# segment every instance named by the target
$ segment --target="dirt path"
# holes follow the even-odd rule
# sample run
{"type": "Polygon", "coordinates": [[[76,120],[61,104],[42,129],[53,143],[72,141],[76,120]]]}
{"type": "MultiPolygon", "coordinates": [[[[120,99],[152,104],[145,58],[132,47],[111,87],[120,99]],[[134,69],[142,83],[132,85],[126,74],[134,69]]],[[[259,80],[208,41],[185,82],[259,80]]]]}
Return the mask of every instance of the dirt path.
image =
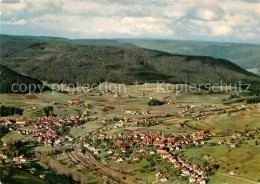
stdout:
{"type": "Polygon", "coordinates": [[[259,184],[257,182],[244,178],[236,176],[232,176],[227,174],[217,174],[219,175],[228,177],[239,180],[245,182],[247,182],[253,184],[259,184]]]}
{"type": "Polygon", "coordinates": [[[133,151],[130,156],[130,157],[125,160],[131,160],[131,159],[133,156],[135,152],[136,148],[135,144],[133,150],[133,151]]]}

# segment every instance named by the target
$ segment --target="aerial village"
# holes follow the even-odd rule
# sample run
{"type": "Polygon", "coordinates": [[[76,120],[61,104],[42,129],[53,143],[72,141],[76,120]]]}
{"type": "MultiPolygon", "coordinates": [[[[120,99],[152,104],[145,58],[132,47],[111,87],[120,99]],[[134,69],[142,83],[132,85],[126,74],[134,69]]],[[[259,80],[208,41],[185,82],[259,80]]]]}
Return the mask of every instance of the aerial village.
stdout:
{"type": "MultiPolygon", "coordinates": [[[[151,159],[163,161],[171,167],[178,173],[178,177],[186,178],[182,181],[189,183],[203,184],[208,183],[209,179],[214,173],[219,166],[215,160],[214,163],[207,162],[206,164],[197,163],[191,159],[186,160],[185,152],[190,149],[224,145],[233,151],[245,143],[240,139],[255,137],[259,137],[259,129],[249,129],[246,131],[229,131],[224,134],[218,133],[209,129],[204,129],[192,126],[191,122],[199,123],[211,117],[254,110],[254,106],[247,106],[243,104],[221,108],[216,108],[216,104],[188,104],[180,103],[176,100],[166,98],[162,100],[164,106],[170,105],[179,109],[178,112],[166,113],[160,112],[160,106],[154,106],[158,109],[140,110],[120,110],[120,115],[103,117],[94,114],[90,105],[79,98],[66,101],[67,105],[76,108],[82,108],[81,115],[63,118],[56,116],[32,117],[21,117],[16,119],[8,118],[2,118],[0,125],[8,128],[8,132],[14,132],[23,137],[22,142],[28,145],[34,145],[40,147],[49,147],[53,155],[63,153],[71,163],[73,167],[81,171],[90,170],[89,159],[95,167],[106,167],[113,169],[114,173],[108,173],[104,171],[91,171],[107,177],[107,181],[121,181],[113,176],[115,172],[118,177],[123,173],[116,168],[123,164],[132,165],[137,164],[145,159],[151,159]],[[100,123],[103,125],[91,130],[84,126],[95,122],[100,123]],[[77,136],[72,135],[68,129],[77,132],[83,132],[77,136]],[[175,123],[167,124],[167,120],[172,118],[176,119],[175,123]],[[164,124],[174,127],[168,128],[164,124]],[[205,109],[200,111],[195,109],[205,109]]],[[[2,147],[0,151],[0,159],[6,161],[4,163],[13,162],[15,168],[22,169],[24,164],[28,163],[35,156],[30,154],[28,155],[21,154],[15,155],[11,155],[7,148],[11,147],[16,142],[10,138],[2,143],[2,147]]],[[[171,182],[169,173],[163,171],[158,169],[153,169],[150,173],[153,182],[164,183],[171,182]]],[[[114,99],[122,98],[124,94],[118,93],[106,93],[97,92],[95,93],[99,98],[111,96],[114,99]]],[[[148,97],[145,93],[141,93],[139,98],[147,98],[147,101],[158,100],[153,97],[148,97]]],[[[124,172],[123,176],[136,183],[141,182],[124,172]]],[[[234,170],[228,170],[228,176],[235,176],[239,173],[234,170]]],[[[50,100],[49,104],[56,107],[59,102],[55,100],[50,100]]],[[[37,177],[44,180],[46,175],[42,174],[37,177]]],[[[107,107],[111,112],[115,109],[107,107]]],[[[70,94],[74,97],[76,94],[70,94]]]]}

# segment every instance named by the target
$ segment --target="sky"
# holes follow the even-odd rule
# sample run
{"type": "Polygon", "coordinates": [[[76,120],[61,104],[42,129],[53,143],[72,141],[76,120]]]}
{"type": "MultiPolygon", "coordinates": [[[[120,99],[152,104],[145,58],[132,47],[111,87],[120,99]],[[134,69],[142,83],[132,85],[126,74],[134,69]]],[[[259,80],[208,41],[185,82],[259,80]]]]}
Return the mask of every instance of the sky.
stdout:
{"type": "Polygon", "coordinates": [[[260,44],[260,4],[259,0],[0,0],[0,8],[1,25],[0,30],[1,34],[20,35],[47,36],[63,37],[75,39],[80,38],[142,38],[163,39],[186,40],[214,41],[221,42],[230,42],[253,43],[260,44]]]}

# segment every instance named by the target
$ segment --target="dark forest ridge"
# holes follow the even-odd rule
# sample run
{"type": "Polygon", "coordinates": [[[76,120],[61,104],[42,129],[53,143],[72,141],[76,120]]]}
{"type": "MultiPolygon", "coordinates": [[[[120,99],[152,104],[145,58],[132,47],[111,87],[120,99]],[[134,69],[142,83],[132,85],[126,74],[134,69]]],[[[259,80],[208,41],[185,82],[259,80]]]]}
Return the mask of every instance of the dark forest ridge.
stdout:
{"type": "Polygon", "coordinates": [[[254,73],[260,75],[260,45],[254,44],[235,43],[221,42],[214,42],[194,41],[174,40],[170,40],[138,39],[123,39],[120,41],[132,43],[139,47],[144,48],[152,49],[167,52],[174,54],[194,55],[203,56],[211,56],[215,58],[220,58],[229,60],[245,69],[254,73]]]}
{"type": "Polygon", "coordinates": [[[43,83],[40,81],[39,80],[30,78],[31,77],[24,76],[15,72],[8,68],[0,64],[0,93],[27,93],[31,90],[37,91],[35,92],[42,91],[44,88],[43,83]],[[33,89],[29,89],[29,85],[33,85],[36,87],[33,89]],[[21,84],[23,84],[23,85],[20,89],[21,84]]]}
{"type": "Polygon", "coordinates": [[[106,40],[106,42],[101,40],[74,40],[44,37],[18,37],[1,35],[0,39],[1,47],[0,55],[2,64],[9,67],[22,74],[41,80],[45,80],[49,82],[56,82],[89,84],[102,82],[105,81],[131,84],[137,80],[141,82],[147,81],[151,82],[162,81],[173,83],[192,83],[196,84],[213,83],[222,83],[234,84],[239,81],[246,83],[260,84],[260,78],[252,73],[246,71],[238,66],[227,60],[203,56],[191,56],[176,54],[172,54],[164,52],[139,48],[130,43],[113,40],[106,40]]]}
{"type": "Polygon", "coordinates": [[[42,36],[16,36],[0,35],[1,39],[1,42],[8,41],[11,39],[16,38],[28,40],[42,41],[65,42],[88,45],[101,45],[121,47],[129,47],[131,48],[138,47],[161,51],[166,52],[173,54],[193,55],[200,56],[210,56],[215,58],[219,58],[226,59],[249,71],[254,73],[260,75],[260,45],[256,44],[242,43],[216,42],[205,41],[183,40],[154,39],[103,39],[71,39],[54,37],[42,36]]]}

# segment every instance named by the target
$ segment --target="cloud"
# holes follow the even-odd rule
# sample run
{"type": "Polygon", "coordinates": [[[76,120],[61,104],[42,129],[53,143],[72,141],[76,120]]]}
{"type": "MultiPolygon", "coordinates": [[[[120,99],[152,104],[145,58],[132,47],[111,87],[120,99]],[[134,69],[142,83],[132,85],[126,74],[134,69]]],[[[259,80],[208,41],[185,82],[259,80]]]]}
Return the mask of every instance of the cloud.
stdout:
{"type": "Polygon", "coordinates": [[[217,6],[209,5],[203,6],[199,5],[201,6],[193,7],[191,8],[187,14],[187,17],[191,19],[199,20],[210,21],[215,21],[223,19],[224,14],[225,14],[224,10],[216,5],[217,6]]]}
{"type": "Polygon", "coordinates": [[[16,11],[20,11],[25,9],[26,5],[25,1],[24,0],[18,1],[13,1],[15,0],[10,1],[6,1],[4,0],[3,2],[3,0],[0,2],[1,8],[1,10],[6,13],[9,14],[13,13],[13,15],[16,11]]]}
{"type": "Polygon", "coordinates": [[[1,0],[1,3],[11,4],[18,3],[21,1],[19,0],[1,0]]]}
{"type": "Polygon", "coordinates": [[[1,24],[15,25],[22,25],[26,24],[26,20],[22,19],[22,20],[15,21],[11,21],[7,22],[6,21],[2,21],[1,24]]]}
{"type": "Polygon", "coordinates": [[[72,38],[116,38],[120,37],[135,38],[157,38],[180,39],[196,39],[218,41],[225,40],[237,42],[248,42],[259,43],[260,20],[259,3],[255,0],[250,1],[242,0],[175,0],[131,0],[1,0],[1,32],[6,34],[10,33],[19,34],[31,34],[38,35],[47,34],[51,36],[60,36],[72,38]]]}
{"type": "Polygon", "coordinates": [[[152,17],[136,18],[131,17],[127,17],[121,20],[122,23],[126,28],[129,31],[126,33],[138,36],[145,34],[143,33],[150,35],[154,35],[163,34],[164,36],[169,35],[173,32],[166,26],[165,25],[163,20],[152,17]]]}
{"type": "Polygon", "coordinates": [[[200,18],[204,20],[216,20],[217,15],[216,12],[215,12],[211,10],[198,10],[200,11],[196,12],[196,15],[200,18]]]}
{"type": "Polygon", "coordinates": [[[211,31],[214,36],[225,35],[226,35],[232,32],[232,28],[230,26],[224,25],[220,25],[222,26],[213,26],[213,29],[212,27],[211,31]]]}
{"type": "Polygon", "coordinates": [[[62,10],[62,1],[48,0],[41,1],[37,0],[34,1],[30,0],[21,0],[17,1],[11,0],[13,1],[8,1],[8,3],[2,1],[0,5],[1,5],[1,10],[4,17],[4,18],[8,17],[10,19],[16,18],[19,19],[28,19],[47,14],[51,13],[55,14],[62,10]]]}

